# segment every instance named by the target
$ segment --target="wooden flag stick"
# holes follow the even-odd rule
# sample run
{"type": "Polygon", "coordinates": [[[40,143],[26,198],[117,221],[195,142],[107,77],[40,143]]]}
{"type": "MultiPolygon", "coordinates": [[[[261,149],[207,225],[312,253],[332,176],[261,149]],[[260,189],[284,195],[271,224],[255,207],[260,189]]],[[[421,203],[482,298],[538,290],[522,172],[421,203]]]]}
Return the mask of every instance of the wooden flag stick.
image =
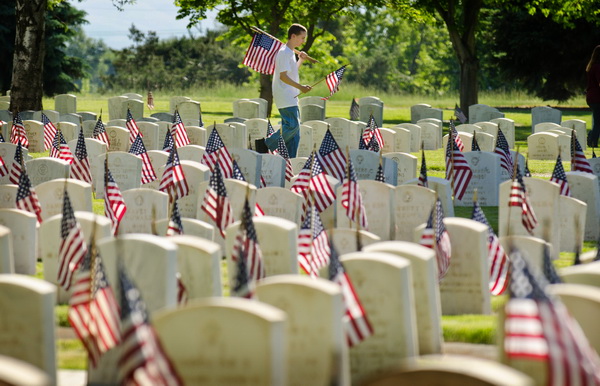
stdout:
{"type": "Polygon", "coordinates": [[[576,134],[574,129],[573,128],[571,135],[571,171],[575,171],[575,164],[576,166],[575,157],[576,156],[575,153],[576,149],[575,148],[575,137],[574,137],[576,134]]]}
{"type": "MultiPolygon", "coordinates": [[[[315,87],[317,85],[326,80],[329,73],[327,75],[315,83],[311,85],[310,84],[311,89],[315,87]]],[[[294,97],[297,98],[304,93],[301,92],[294,97]]],[[[348,66],[352,63],[349,63],[344,66],[348,66]]]]}
{"type": "MultiPolygon", "coordinates": [[[[265,35],[277,41],[281,42],[280,40],[266,32],[255,26],[252,26],[251,29],[255,32],[257,32],[265,35]]],[[[308,60],[312,63],[320,63],[319,61],[307,55],[307,60],[308,60]]],[[[294,48],[293,51],[297,54],[299,54],[301,52],[294,48]]]]}

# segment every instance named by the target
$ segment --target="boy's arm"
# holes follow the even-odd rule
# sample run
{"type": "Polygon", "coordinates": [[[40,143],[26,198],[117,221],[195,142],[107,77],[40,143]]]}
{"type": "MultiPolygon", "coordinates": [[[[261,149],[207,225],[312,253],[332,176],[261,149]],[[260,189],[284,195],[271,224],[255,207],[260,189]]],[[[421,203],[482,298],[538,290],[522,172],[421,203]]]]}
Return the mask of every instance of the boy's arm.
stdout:
{"type": "Polygon", "coordinates": [[[302,51],[298,53],[298,58],[297,65],[299,69],[300,67],[303,63],[308,57],[308,55],[303,51],[302,51]]]}
{"type": "Polygon", "coordinates": [[[298,83],[293,80],[287,75],[287,71],[285,71],[280,73],[280,80],[285,83],[299,90],[303,93],[305,93],[311,90],[311,87],[308,85],[302,85],[298,83]]]}

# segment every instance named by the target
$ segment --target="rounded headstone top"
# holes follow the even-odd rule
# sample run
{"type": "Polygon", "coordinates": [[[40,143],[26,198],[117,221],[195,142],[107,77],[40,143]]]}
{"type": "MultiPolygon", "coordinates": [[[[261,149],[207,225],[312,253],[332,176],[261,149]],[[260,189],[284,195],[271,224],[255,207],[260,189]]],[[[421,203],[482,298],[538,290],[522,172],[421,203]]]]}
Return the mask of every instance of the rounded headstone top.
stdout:
{"type": "Polygon", "coordinates": [[[333,295],[341,294],[340,286],[332,281],[322,278],[313,278],[306,275],[286,274],[284,275],[276,275],[265,278],[259,281],[258,287],[284,285],[308,287],[317,290],[333,295]]]}
{"type": "Polygon", "coordinates": [[[380,263],[387,264],[394,267],[402,269],[410,266],[410,260],[403,258],[399,258],[399,256],[390,253],[380,252],[372,252],[363,251],[359,252],[355,252],[342,255],[340,258],[342,262],[351,261],[361,260],[376,261],[380,263]]]}
{"type": "Polygon", "coordinates": [[[51,382],[47,374],[35,366],[23,361],[10,357],[0,355],[0,384],[5,385],[29,385],[42,386],[51,385],[51,382]]]}
{"type": "Polygon", "coordinates": [[[363,252],[383,252],[403,257],[408,256],[424,260],[435,259],[435,251],[419,244],[406,241],[384,241],[368,245],[363,248],[363,252]]]}
{"type": "Polygon", "coordinates": [[[54,294],[56,291],[56,286],[44,280],[33,277],[27,275],[15,274],[0,274],[0,286],[11,286],[23,288],[35,293],[42,294],[54,294]]]}
{"type": "Polygon", "coordinates": [[[189,235],[176,235],[168,238],[177,245],[184,245],[203,250],[207,253],[210,254],[220,251],[221,248],[219,244],[207,239],[202,238],[197,236],[189,235]]]}

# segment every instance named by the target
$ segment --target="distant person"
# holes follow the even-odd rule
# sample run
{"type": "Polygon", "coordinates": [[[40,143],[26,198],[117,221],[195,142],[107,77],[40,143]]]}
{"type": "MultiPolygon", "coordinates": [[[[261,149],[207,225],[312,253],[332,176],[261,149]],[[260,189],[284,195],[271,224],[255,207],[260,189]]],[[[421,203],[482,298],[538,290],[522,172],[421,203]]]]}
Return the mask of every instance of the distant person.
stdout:
{"type": "MultiPolygon", "coordinates": [[[[304,44],[307,34],[307,29],[303,26],[299,24],[292,24],[288,30],[288,40],[286,44],[282,46],[276,56],[275,63],[275,69],[272,82],[273,98],[281,116],[282,120],[282,133],[290,158],[296,157],[300,139],[300,119],[297,94],[301,93],[305,93],[311,90],[310,86],[300,84],[298,69],[308,56],[305,52],[299,52],[297,61],[294,53],[294,49],[304,44]]],[[[266,146],[271,150],[276,150],[280,132],[278,131],[270,137],[265,139],[266,146]]]]}
{"type": "Polygon", "coordinates": [[[593,148],[597,147],[600,134],[600,45],[597,45],[593,51],[591,58],[586,67],[587,79],[586,102],[592,110],[593,126],[587,137],[587,145],[593,148]]]}

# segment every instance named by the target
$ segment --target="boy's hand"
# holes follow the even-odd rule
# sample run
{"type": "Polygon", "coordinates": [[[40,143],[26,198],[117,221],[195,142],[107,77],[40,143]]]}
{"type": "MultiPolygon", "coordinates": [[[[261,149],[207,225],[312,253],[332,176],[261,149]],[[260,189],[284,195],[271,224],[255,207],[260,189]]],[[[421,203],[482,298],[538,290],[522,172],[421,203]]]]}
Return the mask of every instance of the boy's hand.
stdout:
{"type": "Polygon", "coordinates": [[[311,86],[307,85],[300,85],[300,86],[299,90],[303,93],[305,93],[309,92],[312,88],[311,86]]]}

